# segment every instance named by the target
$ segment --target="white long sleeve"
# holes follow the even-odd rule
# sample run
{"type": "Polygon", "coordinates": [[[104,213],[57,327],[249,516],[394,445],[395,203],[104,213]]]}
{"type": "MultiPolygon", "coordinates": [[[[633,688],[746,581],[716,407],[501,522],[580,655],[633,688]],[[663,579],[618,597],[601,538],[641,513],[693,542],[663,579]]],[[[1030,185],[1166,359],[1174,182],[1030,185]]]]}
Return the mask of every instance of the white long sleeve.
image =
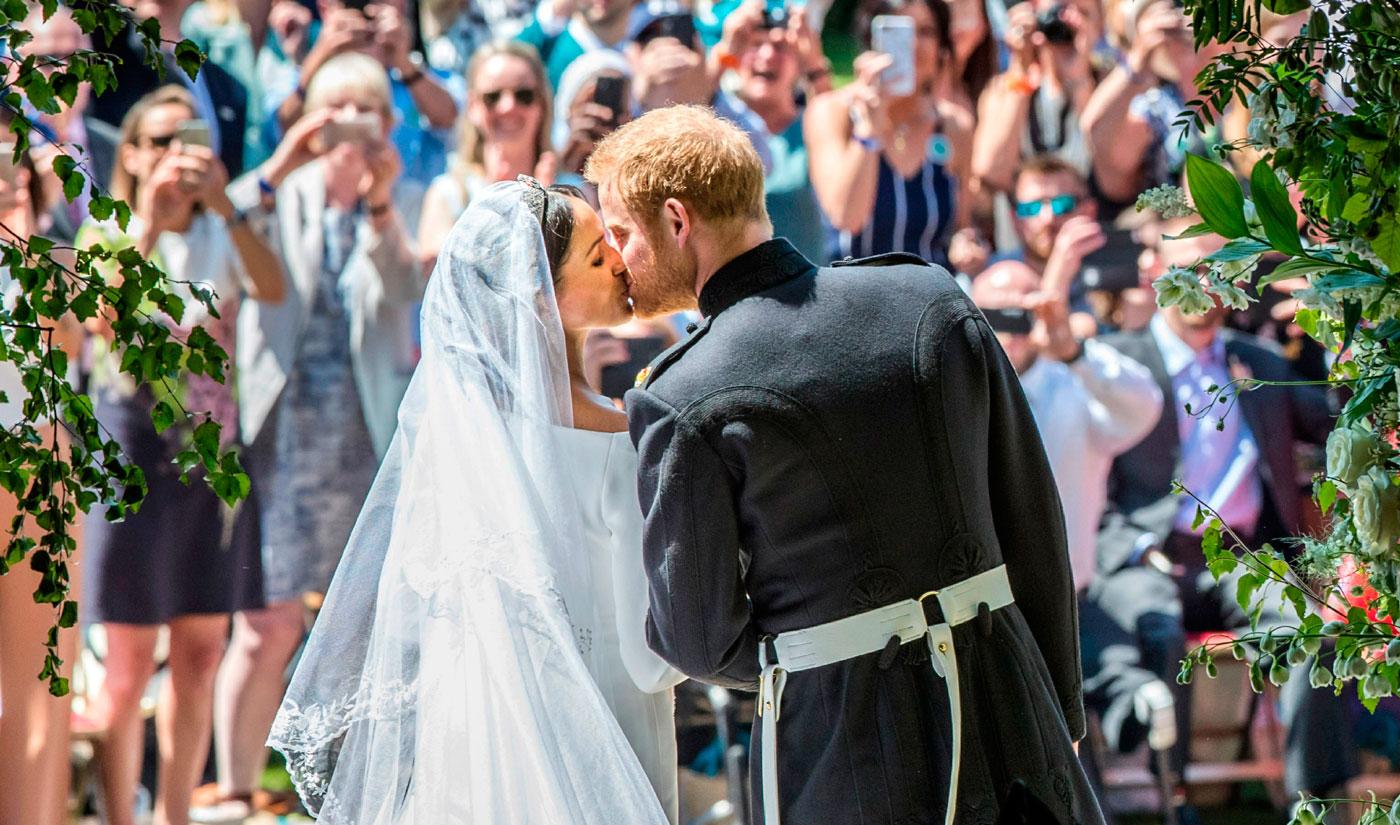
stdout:
{"type": "Polygon", "coordinates": [[[673,687],[686,679],[685,675],[672,667],[650,650],[645,637],[645,627],[649,601],[648,584],[642,561],[642,518],[636,488],[636,455],[628,443],[615,439],[609,453],[602,504],[604,520],[612,536],[612,579],[621,657],[629,675],[640,691],[655,694],[673,687]],[[615,462],[629,463],[626,467],[615,466],[615,462]]]}
{"type": "Polygon", "coordinates": [[[1149,369],[1109,346],[1093,340],[1084,342],[1084,356],[1070,367],[1079,378],[1090,400],[1087,411],[1090,430],[1102,449],[1115,456],[1132,447],[1152,430],[1161,416],[1163,401],[1162,393],[1149,369]]]}

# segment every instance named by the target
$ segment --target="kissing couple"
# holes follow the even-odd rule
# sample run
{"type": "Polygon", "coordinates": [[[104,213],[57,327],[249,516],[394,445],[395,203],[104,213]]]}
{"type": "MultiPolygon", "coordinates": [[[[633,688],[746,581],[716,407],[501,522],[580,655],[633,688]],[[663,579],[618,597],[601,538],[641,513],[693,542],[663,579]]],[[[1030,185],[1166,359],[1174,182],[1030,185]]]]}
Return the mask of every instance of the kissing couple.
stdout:
{"type": "Polygon", "coordinates": [[[460,216],[436,265],[422,309],[422,357],[400,409],[398,431],[365,505],[271,733],[305,801],[323,822],[352,825],[662,825],[679,821],[671,688],[685,677],[758,694],[752,764],[755,823],[1102,823],[1071,743],[1084,734],[1075,602],[1059,499],[1028,405],[991,329],[946,271],[900,254],[818,268],[773,232],[764,204],[764,169],[746,134],[702,107],[653,110],[601,141],[586,170],[603,207],[600,215],[574,190],[525,180],[492,186],[460,216]],[[703,317],[686,339],[654,360],[619,412],[583,379],[583,342],[588,330],[697,307],[703,317]]]}

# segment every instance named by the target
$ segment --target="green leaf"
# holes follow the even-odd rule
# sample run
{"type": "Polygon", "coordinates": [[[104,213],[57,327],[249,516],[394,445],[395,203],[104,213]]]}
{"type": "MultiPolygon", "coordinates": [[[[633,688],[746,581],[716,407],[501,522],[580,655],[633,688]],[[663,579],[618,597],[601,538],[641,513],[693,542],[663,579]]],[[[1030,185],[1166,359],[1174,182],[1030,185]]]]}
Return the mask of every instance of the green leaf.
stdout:
{"type": "Polygon", "coordinates": [[[1197,223],[1177,234],[1172,236],[1164,235],[1163,238],[1169,240],[1182,240],[1207,235],[1214,234],[1214,230],[1206,223],[1197,223]]]}
{"type": "Polygon", "coordinates": [[[163,400],[157,402],[153,407],[151,414],[151,419],[157,433],[161,433],[169,429],[174,423],[174,412],[168,402],[163,400]]]}
{"type": "Polygon", "coordinates": [[[1261,574],[1253,573],[1245,573],[1239,577],[1236,592],[1236,601],[1242,611],[1248,612],[1255,593],[1263,582],[1264,578],[1261,574]]]}
{"type": "Polygon", "coordinates": [[[1307,602],[1306,597],[1302,590],[1292,584],[1284,587],[1284,598],[1287,602],[1291,603],[1297,616],[1301,620],[1307,613],[1307,602]]]}
{"type": "Polygon", "coordinates": [[[1263,5],[1274,13],[1283,16],[1287,16],[1309,8],[1310,8],[1309,0],[1263,0],[1263,5]]]}
{"type": "Polygon", "coordinates": [[[1301,277],[1305,277],[1332,270],[1348,271],[1339,264],[1327,262],[1320,262],[1302,258],[1297,258],[1281,264],[1268,274],[1261,277],[1255,282],[1257,286],[1262,287],[1279,281],[1301,277]]]}
{"type": "Polygon", "coordinates": [[[1373,251],[1392,272],[1400,271],[1400,215],[1392,211],[1378,220],[1379,232],[1370,244],[1373,251]]]}
{"type": "Polygon", "coordinates": [[[1344,318],[1343,322],[1344,332],[1344,338],[1340,352],[1344,352],[1349,349],[1362,315],[1362,306],[1359,301],[1349,300],[1343,303],[1344,318]]]}
{"type": "Polygon", "coordinates": [[[1271,251],[1271,247],[1267,244],[1256,241],[1250,238],[1237,238],[1226,243],[1220,249],[1208,256],[1205,260],[1223,262],[1243,260],[1271,251]]]}
{"type": "Polygon", "coordinates": [[[1304,253],[1298,231],[1298,216],[1289,199],[1288,192],[1267,162],[1260,161],[1255,164],[1251,174],[1251,194],[1266,235],[1275,249],[1291,255],[1299,255],[1304,253]]]}
{"type": "Polygon", "coordinates": [[[175,57],[178,65],[188,76],[191,80],[195,79],[205,59],[204,55],[194,43],[188,40],[182,40],[175,47],[175,57]]]}
{"type": "Polygon", "coordinates": [[[1370,207],[1371,198],[1369,192],[1358,192],[1351,195],[1347,200],[1342,210],[1340,217],[1344,220],[1351,223],[1357,223],[1368,215],[1370,207]]]}
{"type": "Polygon", "coordinates": [[[1323,480],[1318,486],[1316,496],[1316,500],[1321,510],[1324,515],[1330,513],[1336,501],[1338,491],[1335,483],[1329,480],[1323,480]]]}
{"type": "Polygon", "coordinates": [[[78,606],[76,602],[70,601],[63,602],[60,616],[58,620],[58,625],[63,628],[69,628],[73,627],[77,624],[78,614],[78,606]]]}
{"type": "Polygon", "coordinates": [[[65,198],[70,203],[76,200],[82,193],[85,180],[82,174],[75,170],[66,177],[63,181],[63,190],[65,198]]]}
{"type": "Polygon", "coordinates": [[[1222,165],[1195,154],[1189,154],[1187,158],[1187,181],[1192,199],[1205,224],[1215,233],[1231,239],[1248,235],[1248,229],[1243,210],[1244,200],[1243,191],[1234,175],[1222,165]]]}

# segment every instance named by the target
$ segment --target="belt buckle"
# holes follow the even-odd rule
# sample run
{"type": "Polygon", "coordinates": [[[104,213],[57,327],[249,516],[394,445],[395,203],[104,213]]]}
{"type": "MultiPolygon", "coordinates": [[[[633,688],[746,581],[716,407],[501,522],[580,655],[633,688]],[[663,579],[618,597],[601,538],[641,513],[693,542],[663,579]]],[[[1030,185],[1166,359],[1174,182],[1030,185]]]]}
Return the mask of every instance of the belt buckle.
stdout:
{"type": "MultiPolygon", "coordinates": [[[[917,599],[922,608],[926,603],[926,600],[931,597],[935,598],[940,594],[941,590],[931,590],[926,592],[917,599]]],[[[939,653],[945,654],[949,651],[946,643],[940,642],[936,645],[939,653]]],[[[946,616],[942,616],[942,610],[940,604],[940,617],[944,620],[943,624],[947,621],[946,616]]],[[[927,615],[925,612],[925,617],[927,620],[927,615]]]]}

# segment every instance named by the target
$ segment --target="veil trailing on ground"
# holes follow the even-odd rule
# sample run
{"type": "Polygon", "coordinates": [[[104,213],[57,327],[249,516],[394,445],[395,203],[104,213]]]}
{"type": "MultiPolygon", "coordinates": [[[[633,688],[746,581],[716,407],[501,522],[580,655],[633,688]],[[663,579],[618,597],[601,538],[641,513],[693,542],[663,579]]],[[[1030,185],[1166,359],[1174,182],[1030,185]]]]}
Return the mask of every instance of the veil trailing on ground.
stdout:
{"type": "Polygon", "coordinates": [[[572,487],[553,447],[557,429],[572,424],[565,347],[539,222],[525,202],[525,185],[505,182],[483,193],[456,223],[430,281],[422,313],[422,358],[399,411],[399,429],[371,490],[270,736],[269,745],[284,753],[300,794],[322,822],[349,825],[416,823],[479,825],[658,825],[666,820],[654,792],[589,673],[595,600],[572,487]]]}

